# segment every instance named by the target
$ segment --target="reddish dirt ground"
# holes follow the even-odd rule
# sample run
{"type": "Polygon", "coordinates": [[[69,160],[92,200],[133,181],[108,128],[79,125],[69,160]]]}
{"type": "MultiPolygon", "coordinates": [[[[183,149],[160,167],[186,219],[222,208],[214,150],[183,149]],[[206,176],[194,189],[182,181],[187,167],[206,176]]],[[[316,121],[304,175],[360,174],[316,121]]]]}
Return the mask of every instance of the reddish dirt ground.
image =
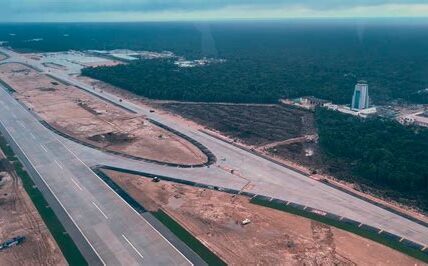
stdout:
{"type": "Polygon", "coordinates": [[[126,111],[103,101],[77,88],[62,84],[40,73],[18,64],[0,65],[0,78],[16,90],[15,97],[23,102],[56,129],[81,140],[107,150],[117,151],[139,157],[172,163],[191,164],[197,164],[205,162],[207,158],[202,152],[189,142],[150,123],[143,117],[126,111]]]}
{"type": "MultiPolygon", "coordinates": [[[[167,101],[160,101],[150,100],[104,82],[85,77],[78,77],[83,81],[87,82],[95,87],[112,93],[136,104],[151,108],[164,115],[166,115],[180,123],[199,130],[204,130],[218,137],[249,149],[253,149],[276,160],[300,171],[311,174],[312,169],[319,169],[323,167],[323,163],[317,143],[311,142],[299,143],[295,143],[287,145],[279,145],[273,148],[266,150],[262,146],[248,145],[243,141],[232,136],[227,137],[225,133],[209,127],[206,123],[202,122],[199,124],[194,121],[201,121],[201,117],[193,121],[180,116],[180,112],[174,113],[162,108],[165,105],[173,105],[176,109],[187,104],[189,106],[182,109],[188,112],[193,111],[194,115],[201,113],[204,117],[203,104],[193,103],[183,103],[167,101]],[[308,150],[313,152],[312,156],[305,156],[308,150]]],[[[420,211],[390,199],[381,198],[382,193],[377,191],[367,191],[361,192],[358,185],[343,181],[327,175],[314,175],[313,178],[318,179],[327,179],[331,182],[359,195],[375,201],[421,220],[428,221],[428,217],[420,211]]],[[[313,118],[309,117],[310,111],[300,110],[296,115],[301,115],[304,126],[301,129],[301,135],[317,133],[313,123],[313,118]]],[[[219,104],[220,111],[215,111],[223,116],[230,116],[230,112],[227,112],[227,108],[232,109],[237,107],[219,104]]],[[[268,104],[264,109],[260,104],[258,110],[266,114],[277,109],[268,104]]],[[[286,122],[280,130],[288,130],[288,126],[286,122]]],[[[211,122],[216,125],[221,124],[221,121],[211,122]]],[[[240,108],[252,108],[242,104],[240,108]]],[[[215,108],[217,104],[211,104],[211,108],[215,108]]],[[[243,113],[244,117],[248,113],[248,111],[243,113]]],[[[241,113],[235,113],[235,115],[241,115],[241,113]]],[[[243,121],[243,119],[237,119],[237,121],[243,121]]],[[[257,135],[257,131],[252,132],[257,135]]],[[[291,131],[295,131],[294,127],[291,131]]],[[[256,129],[253,126],[252,130],[256,129]]]]}
{"type": "Polygon", "coordinates": [[[105,171],[109,176],[147,209],[154,211],[160,208],[171,216],[209,248],[229,264],[236,265],[260,264],[275,265],[399,265],[423,265],[416,260],[389,248],[358,236],[308,219],[272,209],[251,204],[248,198],[239,196],[234,198],[229,194],[162,181],[155,183],[144,177],[110,171],[105,171]],[[251,223],[246,225],[240,223],[245,219],[250,219],[251,223]]]}
{"type": "Polygon", "coordinates": [[[7,161],[3,159],[0,153],[0,243],[13,237],[20,236],[27,237],[22,244],[0,252],[0,265],[4,266],[21,265],[67,265],[67,264],[60,250],[29,197],[22,186],[21,181],[14,171],[10,171],[11,167],[7,161]]]}

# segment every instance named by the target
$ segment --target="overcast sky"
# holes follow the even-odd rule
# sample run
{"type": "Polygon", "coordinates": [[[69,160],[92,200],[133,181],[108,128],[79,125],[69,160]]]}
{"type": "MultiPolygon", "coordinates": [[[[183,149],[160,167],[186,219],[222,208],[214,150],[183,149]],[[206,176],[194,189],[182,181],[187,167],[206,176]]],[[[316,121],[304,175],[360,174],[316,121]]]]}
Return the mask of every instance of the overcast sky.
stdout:
{"type": "Polygon", "coordinates": [[[428,17],[428,0],[0,0],[0,21],[6,22],[29,21],[140,21],[163,20],[178,20],[247,19],[251,18],[264,19],[289,18],[348,17],[428,17]]]}

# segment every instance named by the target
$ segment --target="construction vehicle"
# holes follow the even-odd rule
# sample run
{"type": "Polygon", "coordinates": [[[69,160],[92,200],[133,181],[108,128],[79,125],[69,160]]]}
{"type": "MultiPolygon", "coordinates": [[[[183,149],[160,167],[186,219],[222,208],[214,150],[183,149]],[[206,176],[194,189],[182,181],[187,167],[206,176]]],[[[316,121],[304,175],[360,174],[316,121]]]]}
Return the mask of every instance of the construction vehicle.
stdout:
{"type": "Polygon", "coordinates": [[[22,244],[24,242],[25,238],[24,236],[19,236],[8,240],[0,244],[0,251],[22,244]]]}
{"type": "Polygon", "coordinates": [[[242,225],[246,225],[251,223],[251,220],[249,219],[244,219],[241,223],[242,225]]]}
{"type": "Polygon", "coordinates": [[[160,182],[160,178],[158,177],[154,177],[152,180],[152,181],[158,183],[156,182],[160,182]]]}

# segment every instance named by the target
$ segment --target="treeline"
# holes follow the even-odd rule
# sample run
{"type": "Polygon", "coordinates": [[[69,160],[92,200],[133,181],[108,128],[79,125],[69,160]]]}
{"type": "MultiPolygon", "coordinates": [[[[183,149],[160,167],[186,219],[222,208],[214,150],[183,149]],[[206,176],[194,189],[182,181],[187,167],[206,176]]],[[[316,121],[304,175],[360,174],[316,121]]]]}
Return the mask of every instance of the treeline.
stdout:
{"type": "Polygon", "coordinates": [[[128,68],[118,67],[111,69],[103,68],[86,72],[98,76],[145,96],[163,99],[246,102],[272,102],[281,97],[293,97],[312,95],[339,103],[350,103],[354,86],[357,80],[365,79],[369,82],[371,99],[377,104],[388,104],[392,100],[401,100],[419,103],[428,103],[428,58],[428,24],[404,24],[399,21],[384,23],[377,21],[360,22],[323,20],[319,21],[233,22],[201,23],[98,23],[32,24],[0,24],[0,41],[8,41],[8,45],[23,51],[53,51],[97,49],[128,49],[157,51],[168,50],[190,59],[209,57],[225,58],[227,63],[201,68],[182,70],[163,62],[150,61],[131,64],[128,68]],[[150,67],[158,69],[159,73],[151,72],[150,67]],[[167,80],[163,76],[171,78],[174,82],[167,80]],[[31,41],[40,37],[41,41],[31,41]],[[122,77],[109,77],[118,74],[122,77]]]}
{"type": "Polygon", "coordinates": [[[419,206],[428,211],[428,129],[405,127],[394,121],[384,121],[380,119],[363,119],[324,109],[317,109],[316,114],[316,119],[320,141],[320,146],[328,165],[340,172],[343,178],[349,179],[381,189],[394,198],[404,198],[413,201],[419,206]]]}
{"type": "MultiPolygon", "coordinates": [[[[168,60],[143,60],[126,65],[122,65],[111,67],[101,67],[84,69],[83,74],[112,84],[149,98],[160,99],[213,102],[260,103],[269,103],[276,102],[281,98],[290,98],[311,95],[320,98],[331,100],[337,103],[350,103],[354,86],[360,75],[346,74],[338,70],[341,66],[338,61],[336,66],[327,69],[317,64],[301,62],[295,64],[291,64],[267,58],[262,60],[257,58],[243,59],[230,58],[224,63],[192,68],[180,68],[168,60]]],[[[406,101],[423,103],[428,102],[428,92],[418,92],[417,88],[424,88],[424,84],[428,84],[428,76],[424,76],[417,72],[418,67],[412,68],[395,65],[392,69],[386,66],[373,65],[367,68],[372,70],[368,76],[371,97],[375,102],[388,104],[392,99],[402,99],[406,101]],[[402,67],[400,71],[396,71],[395,67],[402,67]]],[[[358,73],[355,69],[352,73],[358,73]]]]}

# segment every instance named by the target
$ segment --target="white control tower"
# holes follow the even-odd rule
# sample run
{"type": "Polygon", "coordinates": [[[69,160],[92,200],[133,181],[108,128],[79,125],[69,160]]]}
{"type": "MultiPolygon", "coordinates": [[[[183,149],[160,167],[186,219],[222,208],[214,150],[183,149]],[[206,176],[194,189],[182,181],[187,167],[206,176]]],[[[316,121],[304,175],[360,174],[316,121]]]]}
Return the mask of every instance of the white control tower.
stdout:
{"type": "Polygon", "coordinates": [[[351,109],[357,111],[361,110],[366,109],[369,107],[368,85],[366,81],[360,80],[355,86],[354,93],[352,98],[352,102],[351,109]]]}

